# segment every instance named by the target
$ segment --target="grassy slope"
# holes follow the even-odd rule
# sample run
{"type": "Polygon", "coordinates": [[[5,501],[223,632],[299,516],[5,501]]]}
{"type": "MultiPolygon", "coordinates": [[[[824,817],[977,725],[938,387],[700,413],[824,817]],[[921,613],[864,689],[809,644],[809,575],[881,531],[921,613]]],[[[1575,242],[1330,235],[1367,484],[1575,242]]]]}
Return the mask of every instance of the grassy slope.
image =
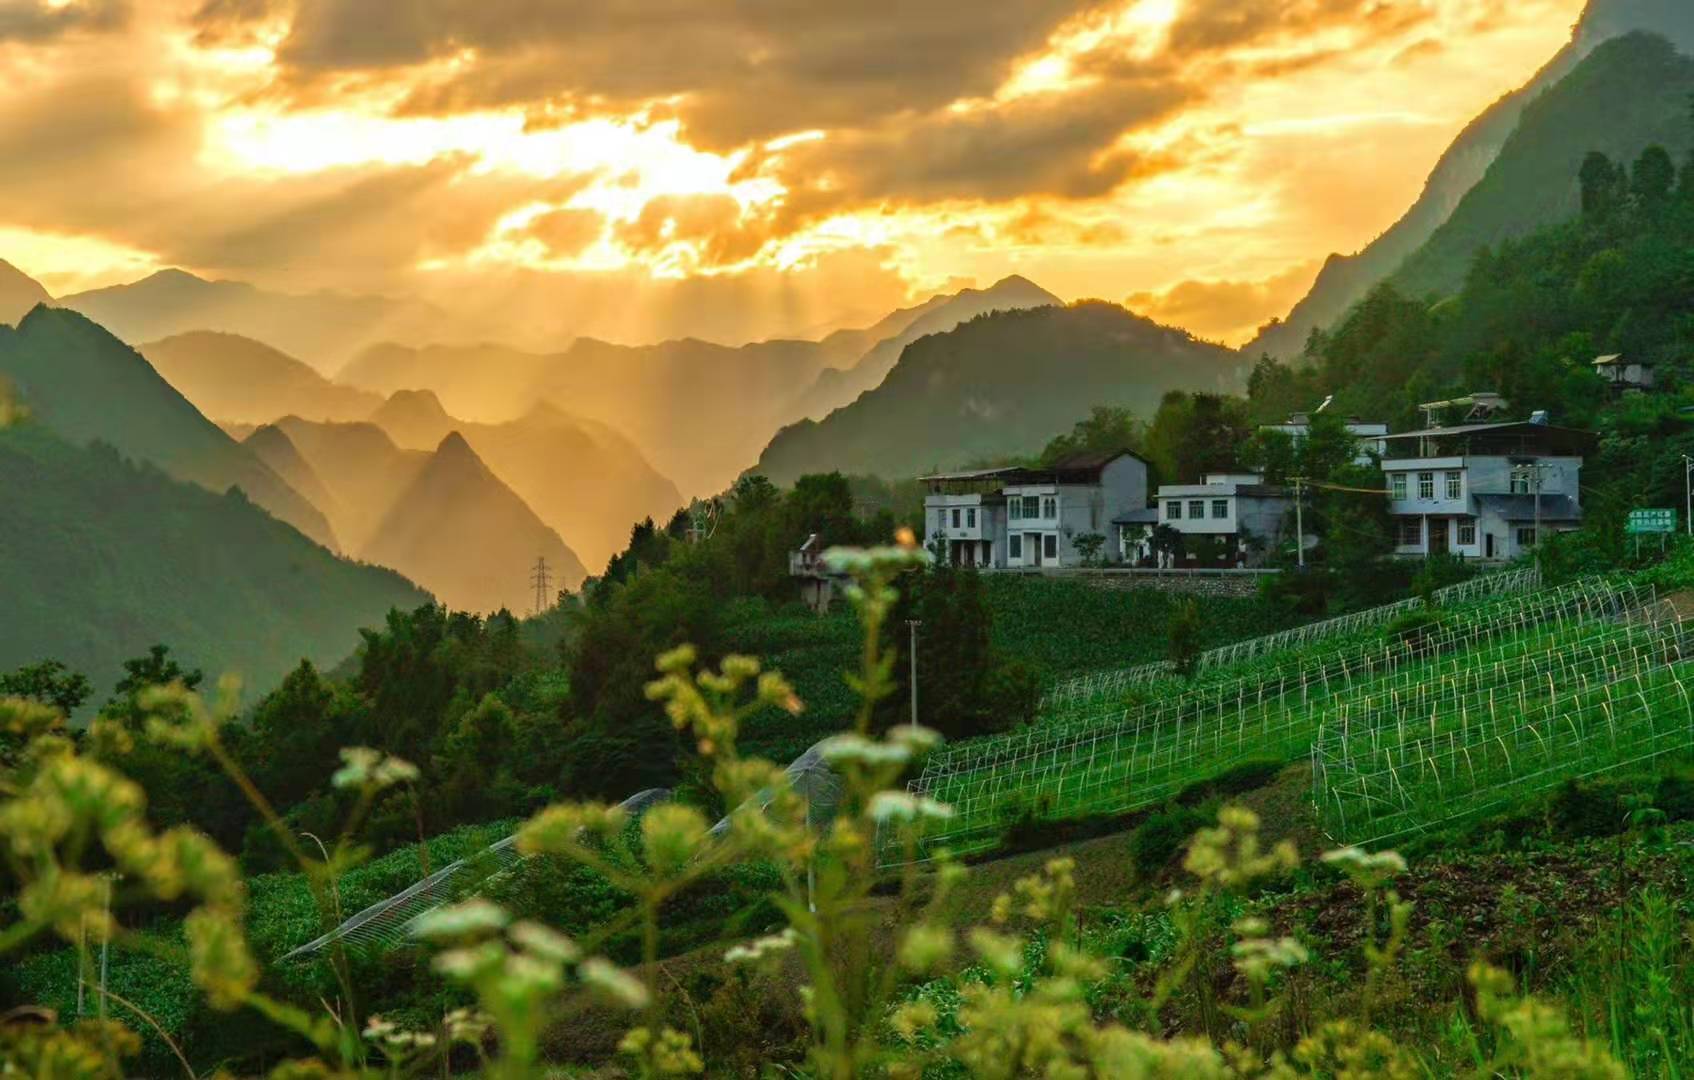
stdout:
{"type": "Polygon", "coordinates": [[[304,657],[329,667],[357,647],[359,626],[379,624],[390,607],[412,608],[427,597],[394,572],[341,560],[237,495],[218,495],[123,461],[109,449],[74,447],[38,427],[27,425],[0,434],[0,482],[6,523],[0,541],[0,670],[53,657],[88,675],[100,693],[117,681],[123,660],[143,654],[154,642],[168,643],[185,664],[200,667],[213,676],[226,671],[242,674],[250,691],[264,691],[304,657]]]}

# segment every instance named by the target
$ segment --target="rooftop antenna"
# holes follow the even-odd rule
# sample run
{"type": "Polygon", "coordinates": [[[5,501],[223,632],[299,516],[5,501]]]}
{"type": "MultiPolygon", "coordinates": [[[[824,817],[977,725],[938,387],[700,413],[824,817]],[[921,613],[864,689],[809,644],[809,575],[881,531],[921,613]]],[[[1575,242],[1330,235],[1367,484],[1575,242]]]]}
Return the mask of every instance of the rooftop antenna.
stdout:
{"type": "Polygon", "coordinates": [[[1334,395],[1330,393],[1314,411],[1314,414],[1323,412],[1333,401],[1334,395]]]}

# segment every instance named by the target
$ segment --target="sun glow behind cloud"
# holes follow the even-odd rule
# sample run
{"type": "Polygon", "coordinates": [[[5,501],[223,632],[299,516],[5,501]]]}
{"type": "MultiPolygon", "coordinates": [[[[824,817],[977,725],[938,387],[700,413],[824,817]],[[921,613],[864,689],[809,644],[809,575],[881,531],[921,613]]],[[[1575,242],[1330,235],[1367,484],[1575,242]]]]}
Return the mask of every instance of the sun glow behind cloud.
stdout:
{"type": "MultiPolygon", "coordinates": [[[[389,292],[504,271],[641,276],[675,282],[776,271],[799,279],[841,253],[869,253],[917,295],[950,282],[1024,272],[1063,296],[1157,296],[1187,281],[1277,282],[1276,297],[1331,250],[1353,251],[1404,211],[1440,150],[1478,110],[1524,79],[1561,44],[1583,0],[1386,0],[1292,33],[1277,28],[1345,5],[1272,0],[1251,9],[1214,0],[1124,0],[1065,17],[1061,0],[1039,34],[941,94],[922,79],[956,58],[946,50],[911,68],[912,87],[867,110],[880,74],[825,53],[792,61],[792,71],[839,70],[859,80],[831,95],[814,82],[749,94],[704,65],[699,83],[633,96],[595,85],[498,101],[440,91],[480,76],[501,87],[572,68],[564,61],[535,68],[541,46],[472,41],[361,71],[291,71],[293,3],[264,4],[265,19],[220,37],[187,29],[197,1],[145,4],[114,57],[183,146],[176,190],[137,191],[123,212],[55,214],[32,205],[0,223],[0,252],[32,271],[101,284],[162,263],[313,289],[336,257],[249,265],[219,258],[215,235],[179,253],[154,232],[127,225],[207,203],[191,222],[208,230],[292,230],[320,215],[359,259],[345,272],[389,292]],[[728,95],[742,111],[753,134],[724,139],[715,101],[728,95]],[[1282,22],[1248,25],[1269,10],[1282,22]],[[1209,9],[1221,22],[1195,24],[1209,9]]],[[[0,47],[0,79],[45,88],[99,65],[98,41],[73,38],[44,50],[0,47]]],[[[777,37],[748,76],[782,69],[783,52],[845,41],[852,13],[832,10],[829,36],[777,37]]],[[[718,43],[681,41],[671,63],[685,71],[718,43]]],[[[1245,321],[1205,330],[1235,340],[1252,329],[1245,321]]],[[[168,173],[155,163],[143,179],[158,187],[168,173]]]]}

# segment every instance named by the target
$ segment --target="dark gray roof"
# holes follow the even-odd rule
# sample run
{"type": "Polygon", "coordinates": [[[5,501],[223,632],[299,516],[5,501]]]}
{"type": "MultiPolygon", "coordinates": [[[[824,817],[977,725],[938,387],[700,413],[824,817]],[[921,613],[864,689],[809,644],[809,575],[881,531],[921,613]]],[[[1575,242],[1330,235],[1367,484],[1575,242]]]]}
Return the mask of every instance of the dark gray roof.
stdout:
{"type": "MultiPolygon", "coordinates": [[[[1479,511],[1486,510],[1509,522],[1530,522],[1536,518],[1535,495],[1520,495],[1480,494],[1475,496],[1479,511]]],[[[1575,522],[1581,519],[1581,508],[1571,496],[1562,494],[1542,494],[1540,498],[1540,519],[1544,522],[1575,522]]]]}
{"type": "Polygon", "coordinates": [[[1159,512],[1156,507],[1129,510],[1113,518],[1112,523],[1117,525],[1157,523],[1159,519],[1159,512]]]}

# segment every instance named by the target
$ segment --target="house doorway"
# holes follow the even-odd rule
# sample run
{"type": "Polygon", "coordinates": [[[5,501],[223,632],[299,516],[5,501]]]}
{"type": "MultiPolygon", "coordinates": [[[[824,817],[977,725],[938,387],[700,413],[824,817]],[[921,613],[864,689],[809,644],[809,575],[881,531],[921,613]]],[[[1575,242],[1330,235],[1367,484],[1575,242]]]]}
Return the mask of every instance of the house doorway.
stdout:
{"type": "Polygon", "coordinates": [[[1024,544],[1026,552],[1026,564],[1037,566],[1042,566],[1041,536],[1037,533],[1024,533],[1024,544]]]}
{"type": "Polygon", "coordinates": [[[1428,533],[1427,550],[1430,555],[1446,555],[1449,551],[1449,520],[1444,518],[1429,518],[1427,524],[1428,533]]]}
{"type": "Polygon", "coordinates": [[[1491,560],[1495,558],[1495,535],[1486,533],[1484,545],[1485,549],[1484,558],[1491,560]]]}

